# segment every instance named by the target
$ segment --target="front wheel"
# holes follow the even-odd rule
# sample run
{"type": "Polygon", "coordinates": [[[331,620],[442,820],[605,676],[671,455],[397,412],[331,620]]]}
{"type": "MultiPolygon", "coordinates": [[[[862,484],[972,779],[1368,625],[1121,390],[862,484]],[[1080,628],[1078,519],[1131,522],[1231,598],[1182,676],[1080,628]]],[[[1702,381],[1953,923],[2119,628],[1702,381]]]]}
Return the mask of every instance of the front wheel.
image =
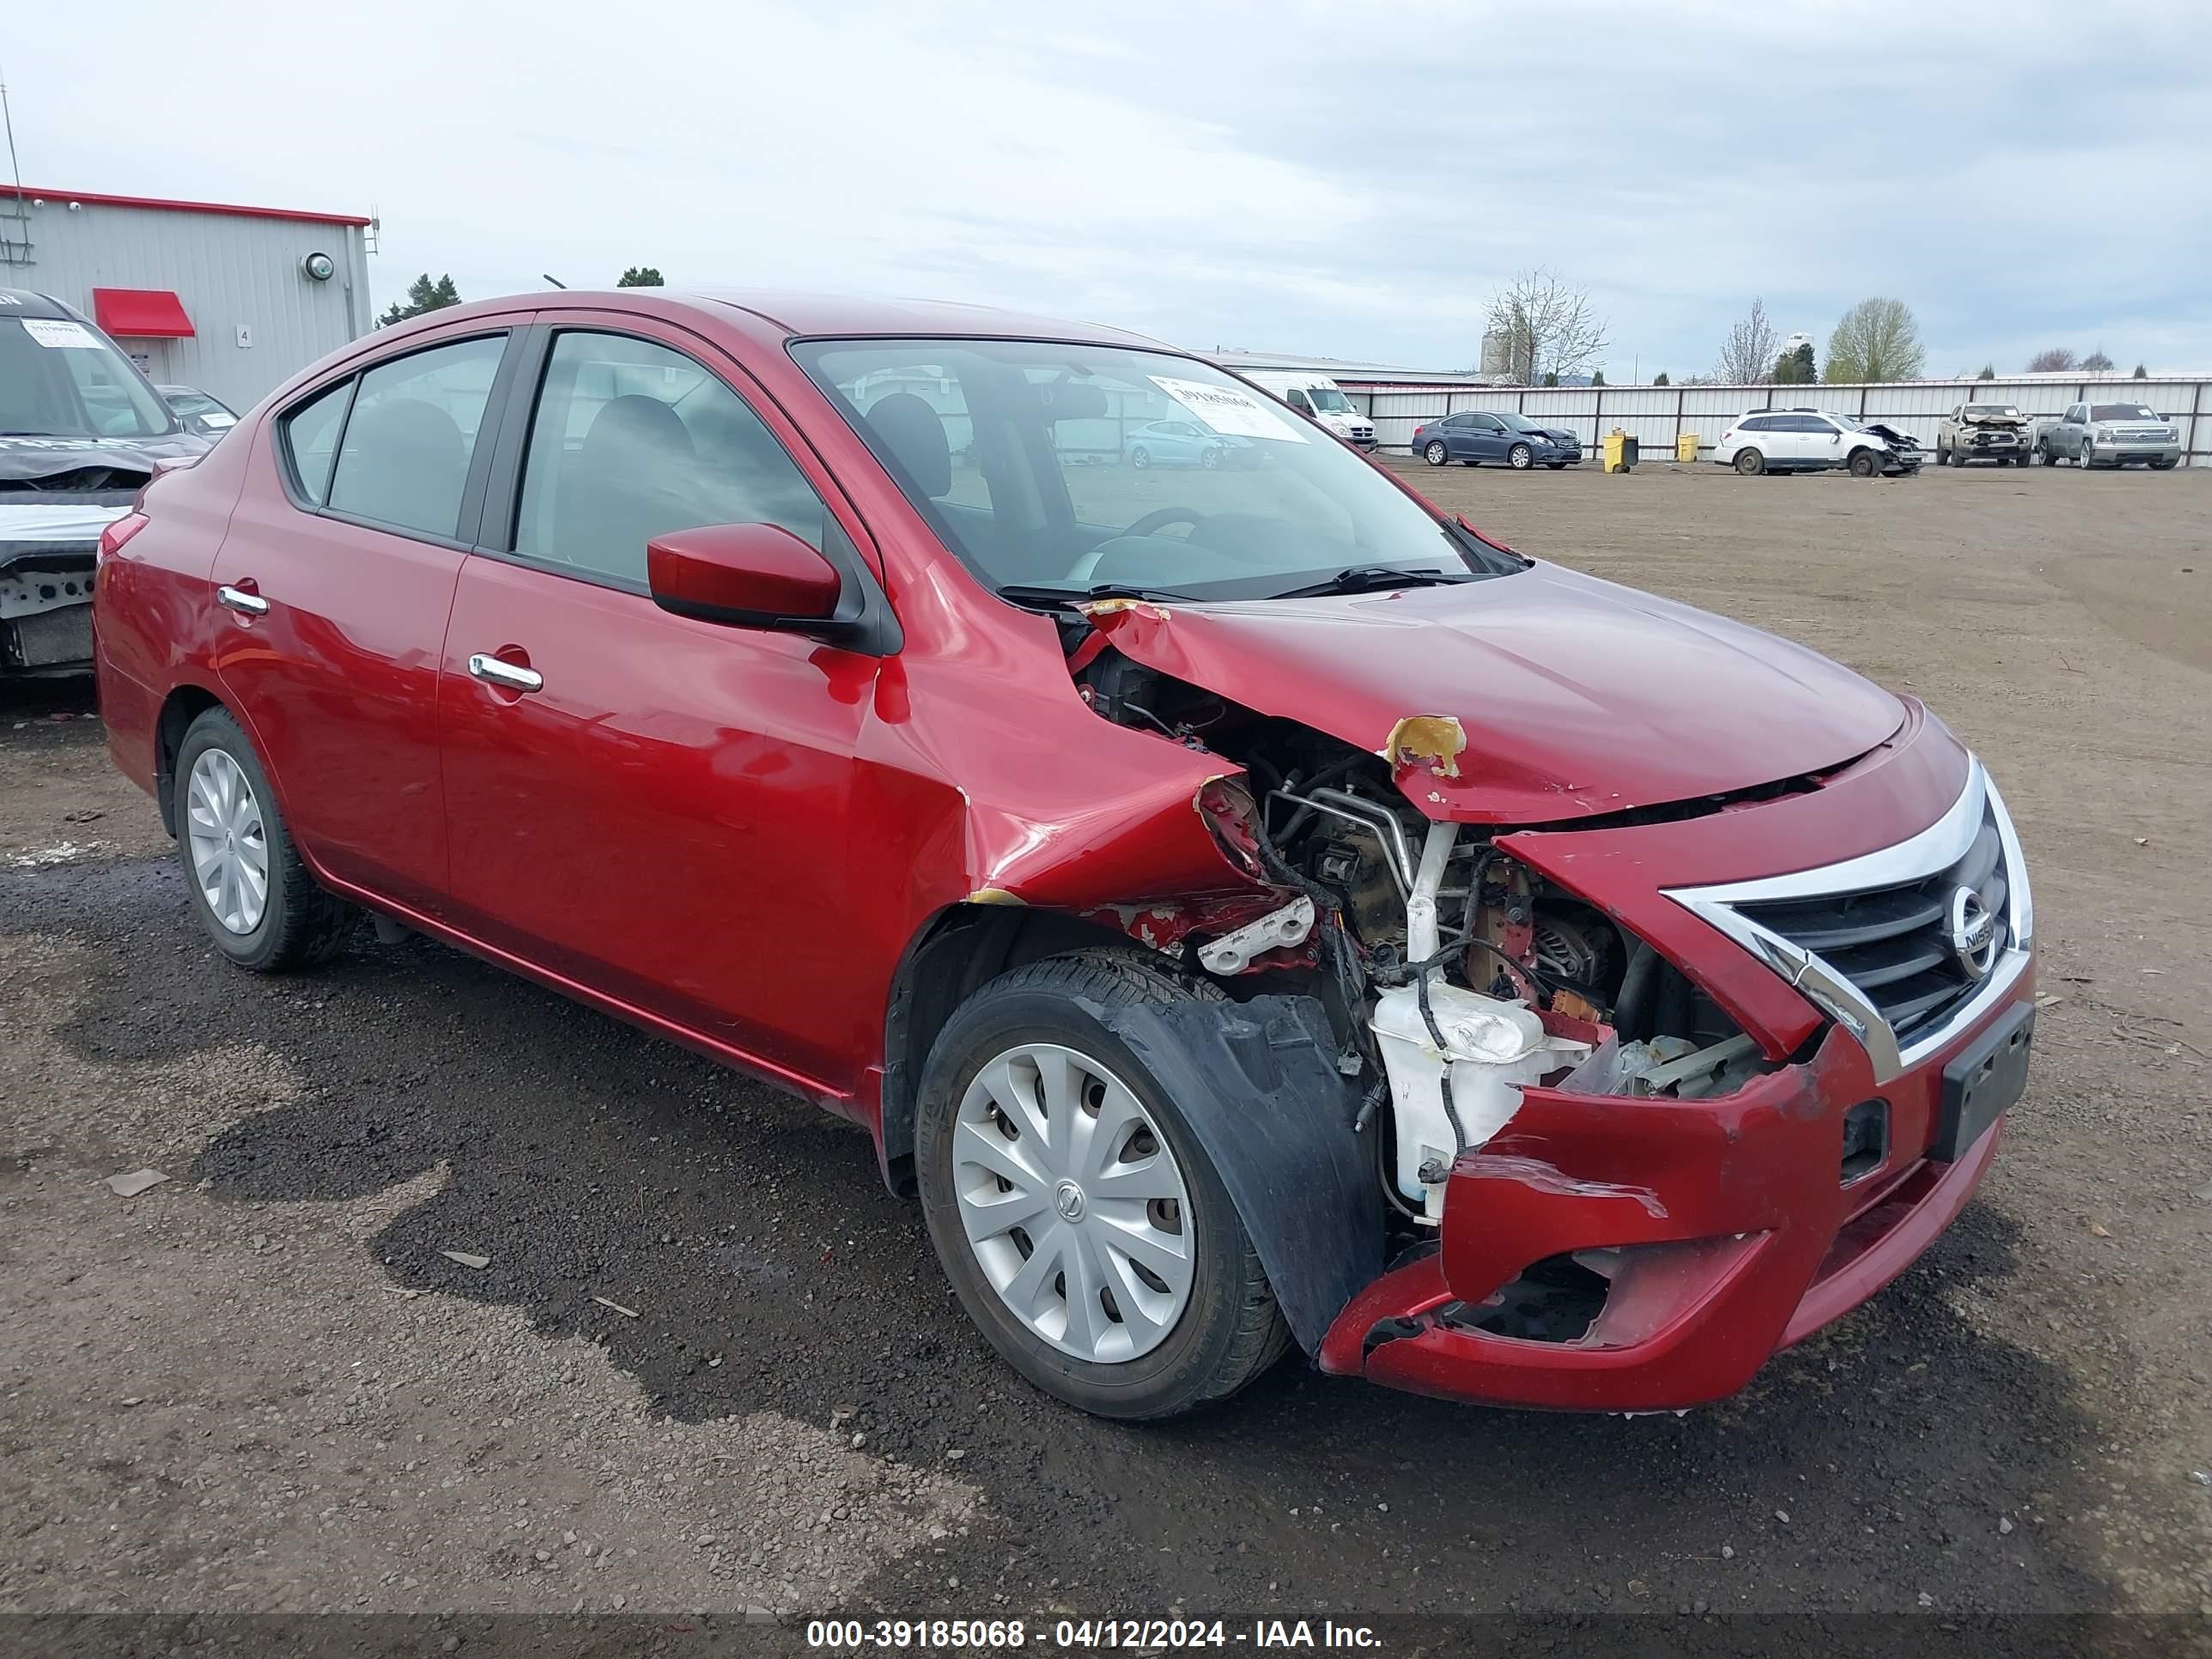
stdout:
{"type": "Polygon", "coordinates": [[[1855,477],[1865,478],[1875,477],[1881,468],[1879,459],[1871,451],[1862,449],[1853,453],[1848,461],[1849,472],[1855,477]]]}
{"type": "Polygon", "coordinates": [[[2095,465],[2095,454],[2094,443],[2085,439],[2077,455],[2077,465],[2085,469],[2092,467],[2095,465]]]}
{"type": "Polygon", "coordinates": [[[2057,463],[2057,456],[2046,443],[2038,443],[2034,453],[2037,458],[2044,466],[2055,466],[2057,463]]]}
{"type": "Polygon", "coordinates": [[[1553,462],[1545,464],[1549,470],[1558,471],[1564,470],[1568,464],[1565,462],[1553,462]]]}
{"type": "Polygon", "coordinates": [[[1528,444],[1516,443],[1509,449],[1507,459],[1509,466],[1516,470],[1528,470],[1532,463],[1533,453],[1528,444]]]}
{"type": "Polygon", "coordinates": [[[2178,465],[2178,458],[2157,458],[2148,463],[2153,470],[2172,470],[2178,465]]]}
{"type": "Polygon", "coordinates": [[[1044,959],[1000,975],[960,1007],[933,1044],[917,1100],[917,1170],[924,1212],[935,1249],[963,1307],[1001,1357],[1040,1389],[1091,1413],[1124,1419],[1164,1419],[1234,1393],[1262,1374],[1288,1346],[1289,1334],[1246,1231],[1214,1165],[1177,1106],[1139,1058],[1091,1011],[1220,993],[1174,979],[1133,957],[1100,952],[1044,959]]]}
{"type": "Polygon", "coordinates": [[[1217,447],[1209,447],[1202,452],[1200,460],[1201,468],[1205,470],[1218,470],[1222,464],[1222,452],[1217,447]]]}
{"type": "Polygon", "coordinates": [[[1935,459],[1936,465],[1940,467],[1952,464],[1952,453],[1939,445],[1936,450],[1935,459]]]}
{"type": "Polygon", "coordinates": [[[175,761],[178,847],[191,907],[219,950],[234,963],[252,971],[272,973],[313,966],[331,958],[342,949],[356,913],[319,886],[299,856],[262,766],[244,732],[227,710],[214,707],[201,714],[188,729],[175,761]]]}
{"type": "Polygon", "coordinates": [[[1422,453],[1425,462],[1433,466],[1441,467],[1448,464],[1449,454],[1447,445],[1440,440],[1431,441],[1425,446],[1422,453]]]}
{"type": "Polygon", "coordinates": [[[1765,460],[1762,453],[1751,447],[1738,452],[1733,463],[1735,470],[1743,476],[1757,476],[1765,471],[1765,460]]]}

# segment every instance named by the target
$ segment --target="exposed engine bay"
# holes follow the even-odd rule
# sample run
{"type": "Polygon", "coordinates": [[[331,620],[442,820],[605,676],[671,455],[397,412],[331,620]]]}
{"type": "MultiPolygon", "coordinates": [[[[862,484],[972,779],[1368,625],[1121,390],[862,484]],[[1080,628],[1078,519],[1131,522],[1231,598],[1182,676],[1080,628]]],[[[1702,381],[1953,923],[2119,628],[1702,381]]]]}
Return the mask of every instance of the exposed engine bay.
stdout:
{"type": "Polygon", "coordinates": [[[1373,1137],[1377,1177],[1401,1227],[1419,1237],[1440,1224],[1444,1182],[1456,1157],[1492,1139],[1517,1111],[1524,1085],[1564,1086],[1582,1093],[1698,1098],[1727,1092],[1772,1067],[1723,1011],[1676,968],[1598,909],[1522,864],[1496,843],[1515,829],[1431,821],[1413,805],[1386,758],[1290,720],[1268,717],[1105,647],[1079,648],[1071,661],[1079,694],[1100,716],[1234,762],[1243,776],[1220,780],[1200,805],[1226,855],[1285,902],[1239,925],[1147,941],[1214,977],[1233,996],[1300,990],[1323,1001],[1342,1048],[1338,1068],[1361,1091],[1355,1132],[1373,1137]]]}

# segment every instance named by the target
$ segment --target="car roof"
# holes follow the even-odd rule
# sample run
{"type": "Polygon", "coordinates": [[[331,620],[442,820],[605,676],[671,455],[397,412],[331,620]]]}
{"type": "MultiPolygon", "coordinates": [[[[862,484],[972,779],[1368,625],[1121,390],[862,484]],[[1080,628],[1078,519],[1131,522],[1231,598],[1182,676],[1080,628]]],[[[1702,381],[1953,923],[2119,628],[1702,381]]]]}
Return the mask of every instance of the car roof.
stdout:
{"type": "Polygon", "coordinates": [[[0,287],[0,314],[76,320],[77,313],[50,296],[30,290],[0,287]]]}
{"type": "Polygon", "coordinates": [[[956,337],[1050,339],[1182,352],[1156,339],[1130,331],[989,307],[926,299],[867,298],[829,294],[715,288],[659,291],[670,300],[729,307],[750,313],[794,336],[956,337]]]}

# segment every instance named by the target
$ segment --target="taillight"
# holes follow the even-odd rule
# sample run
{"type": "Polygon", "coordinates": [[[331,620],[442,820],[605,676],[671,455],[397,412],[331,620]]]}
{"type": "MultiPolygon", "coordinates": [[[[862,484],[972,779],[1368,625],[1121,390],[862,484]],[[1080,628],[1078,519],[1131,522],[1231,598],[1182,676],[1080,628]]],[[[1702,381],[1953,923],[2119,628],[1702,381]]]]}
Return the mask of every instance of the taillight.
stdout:
{"type": "Polygon", "coordinates": [[[98,558],[104,559],[114,556],[149,522],[148,516],[134,510],[112,521],[102,531],[98,544],[98,558]]]}

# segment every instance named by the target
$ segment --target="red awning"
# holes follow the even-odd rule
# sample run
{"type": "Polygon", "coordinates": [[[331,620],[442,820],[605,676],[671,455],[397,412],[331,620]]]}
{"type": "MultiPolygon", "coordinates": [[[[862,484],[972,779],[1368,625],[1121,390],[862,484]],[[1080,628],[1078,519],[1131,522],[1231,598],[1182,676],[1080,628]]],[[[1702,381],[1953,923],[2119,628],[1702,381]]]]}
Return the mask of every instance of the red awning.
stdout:
{"type": "Polygon", "coordinates": [[[95,288],[92,292],[95,319],[100,326],[111,336],[138,337],[193,337],[196,331],[174,291],[95,288]]]}

